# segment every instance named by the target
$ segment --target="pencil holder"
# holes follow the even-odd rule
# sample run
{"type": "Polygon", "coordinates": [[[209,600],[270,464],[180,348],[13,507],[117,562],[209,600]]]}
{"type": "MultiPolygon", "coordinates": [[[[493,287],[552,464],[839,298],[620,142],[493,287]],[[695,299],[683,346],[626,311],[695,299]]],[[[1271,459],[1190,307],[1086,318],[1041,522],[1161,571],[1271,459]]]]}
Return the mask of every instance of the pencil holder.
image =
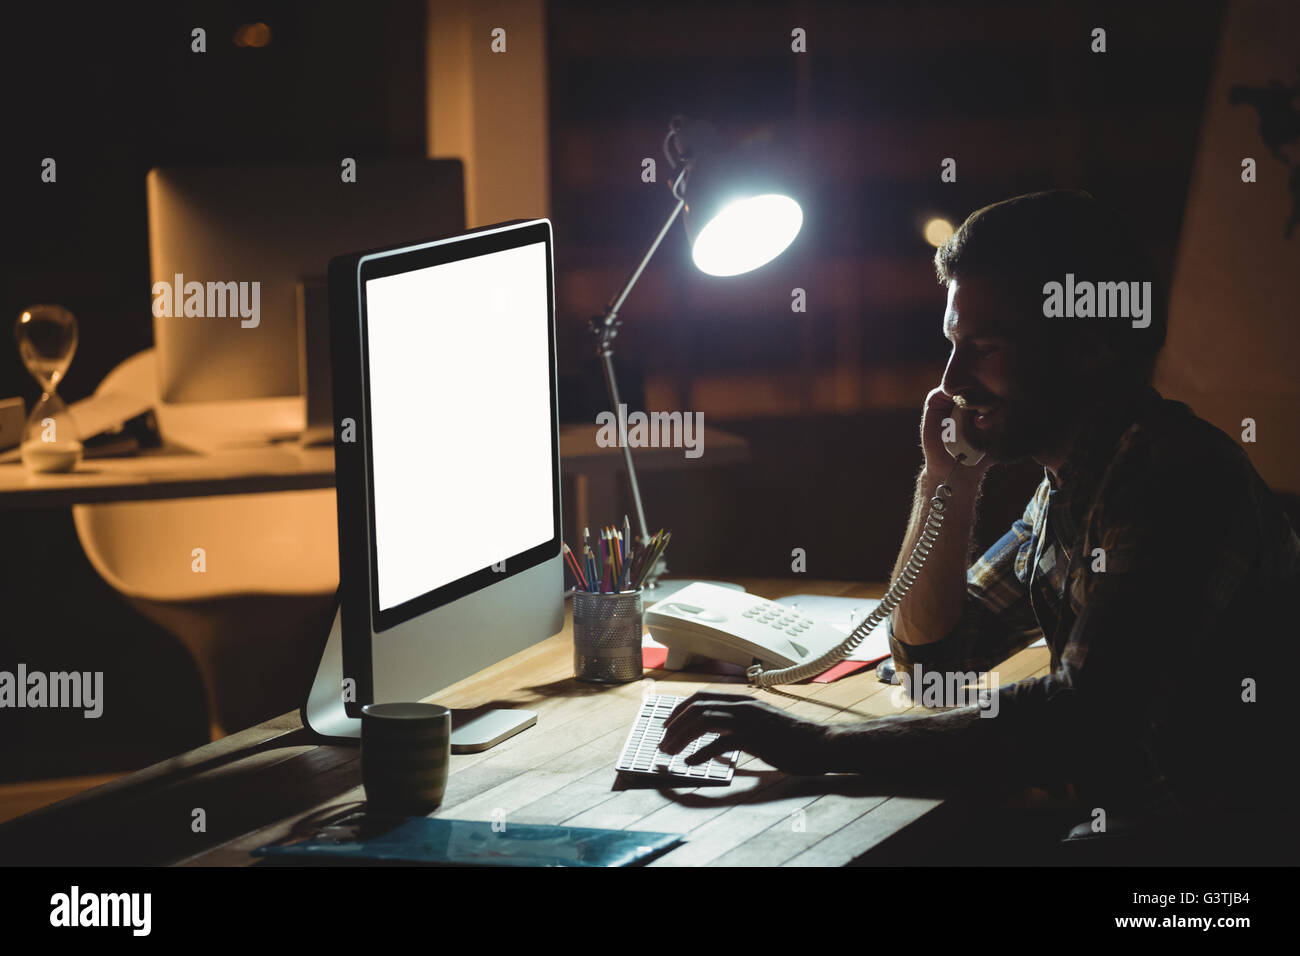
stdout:
{"type": "Polygon", "coordinates": [[[643,675],[642,658],[643,608],[642,591],[638,589],[610,594],[594,593],[577,590],[573,592],[574,669],[577,680],[601,683],[623,683],[641,679],[643,675]]]}

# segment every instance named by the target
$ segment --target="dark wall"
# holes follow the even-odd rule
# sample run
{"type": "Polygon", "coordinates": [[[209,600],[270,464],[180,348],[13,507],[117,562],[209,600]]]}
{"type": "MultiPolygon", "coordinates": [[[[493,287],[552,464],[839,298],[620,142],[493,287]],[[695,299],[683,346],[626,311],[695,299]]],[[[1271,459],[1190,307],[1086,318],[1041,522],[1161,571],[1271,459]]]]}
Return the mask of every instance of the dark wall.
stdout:
{"type": "Polygon", "coordinates": [[[424,2],[404,0],[364,8],[342,3],[254,3],[20,4],[6,9],[6,53],[0,60],[4,97],[4,150],[0,152],[0,207],[6,211],[0,256],[0,398],[22,394],[30,405],[39,392],[13,349],[10,329],[22,307],[39,302],[61,303],[78,317],[81,340],[62,393],[69,401],[86,396],[119,361],[153,344],[144,175],[157,165],[263,163],[331,157],[425,153],[424,2]],[[239,25],[261,21],[270,26],[271,42],[263,48],[237,47],[232,40],[239,25]],[[47,156],[57,160],[57,184],[40,182],[41,162],[47,156]],[[207,53],[191,53],[191,29],[207,30],[207,53]]]}

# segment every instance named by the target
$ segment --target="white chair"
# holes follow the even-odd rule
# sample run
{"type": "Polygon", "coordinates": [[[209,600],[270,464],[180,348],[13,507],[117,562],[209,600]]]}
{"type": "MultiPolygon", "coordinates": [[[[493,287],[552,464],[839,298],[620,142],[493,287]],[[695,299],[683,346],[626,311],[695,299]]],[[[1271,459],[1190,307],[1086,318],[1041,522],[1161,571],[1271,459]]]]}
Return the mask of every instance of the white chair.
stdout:
{"type": "MultiPolygon", "coordinates": [[[[330,624],[339,579],[335,491],[323,489],[74,505],[73,519],[82,547],[95,570],[137,610],[177,637],[193,655],[207,692],[213,739],[294,707],[305,693],[330,624]],[[202,549],[203,570],[196,570],[195,549],[202,549]]],[[[302,429],[305,413],[302,397],[170,405],[159,402],[153,349],[126,359],[104,379],[95,394],[124,394],[145,398],[154,406],[163,439],[204,453],[229,442],[302,429]]]]}

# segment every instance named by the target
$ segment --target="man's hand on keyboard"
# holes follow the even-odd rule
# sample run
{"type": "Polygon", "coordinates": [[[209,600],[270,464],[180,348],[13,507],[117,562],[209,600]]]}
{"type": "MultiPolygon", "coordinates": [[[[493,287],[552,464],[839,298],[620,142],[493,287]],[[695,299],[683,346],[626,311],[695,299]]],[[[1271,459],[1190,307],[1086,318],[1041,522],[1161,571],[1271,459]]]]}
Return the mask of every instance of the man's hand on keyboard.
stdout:
{"type": "Polygon", "coordinates": [[[720,734],[719,738],[685,759],[688,764],[697,764],[731,750],[741,749],[756,756],[780,771],[791,774],[814,775],[825,773],[829,769],[827,747],[829,732],[826,726],[795,717],[778,708],[750,696],[704,691],[693,695],[678,706],[665,724],[666,732],[658,747],[665,753],[677,754],[698,737],[711,732],[720,734]]]}

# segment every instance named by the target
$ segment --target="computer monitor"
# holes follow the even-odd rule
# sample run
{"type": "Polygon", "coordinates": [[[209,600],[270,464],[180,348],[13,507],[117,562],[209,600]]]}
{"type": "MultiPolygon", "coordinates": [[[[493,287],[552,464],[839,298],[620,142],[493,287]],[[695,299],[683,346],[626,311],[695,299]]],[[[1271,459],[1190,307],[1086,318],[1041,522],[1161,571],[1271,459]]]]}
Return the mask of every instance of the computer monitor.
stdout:
{"type": "Polygon", "coordinates": [[[389,158],[359,158],[351,168],[336,160],[293,164],[154,168],[146,175],[154,329],[160,397],[169,404],[306,395],[308,425],[329,424],[328,329],[324,311],[313,306],[325,300],[323,292],[328,260],[348,249],[386,247],[416,236],[451,235],[465,230],[463,167],[459,159],[389,158]]]}
{"type": "MultiPolygon", "coordinates": [[[[416,701],[560,631],[564,619],[552,226],[544,219],[497,224],[452,237],[334,258],[328,276],[336,435],[335,458],[340,550],[340,609],[304,712],[304,722],[323,737],[358,736],[360,708],[368,702],[416,701]]],[[[453,725],[453,749],[482,749],[530,722],[509,711],[479,716],[473,725],[453,725]]]]}

